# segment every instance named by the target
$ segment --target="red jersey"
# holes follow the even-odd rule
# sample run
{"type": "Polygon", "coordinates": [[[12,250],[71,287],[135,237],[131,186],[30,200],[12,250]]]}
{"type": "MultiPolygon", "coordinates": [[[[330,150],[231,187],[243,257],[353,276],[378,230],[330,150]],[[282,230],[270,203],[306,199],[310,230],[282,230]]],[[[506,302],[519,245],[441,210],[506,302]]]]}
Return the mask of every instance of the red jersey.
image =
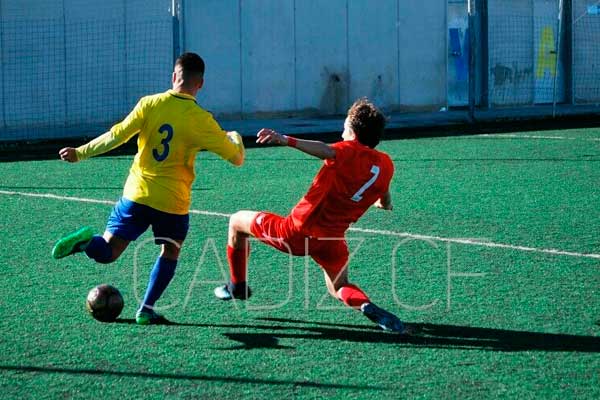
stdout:
{"type": "Polygon", "coordinates": [[[331,146],[335,151],[336,155],[334,159],[325,160],[324,164],[314,179],[312,184],[306,194],[293,209],[290,214],[294,227],[308,236],[317,237],[343,237],[350,224],[358,220],[370,206],[388,191],[394,170],[393,163],[388,155],[364,145],[355,140],[335,143],[331,146]]]}

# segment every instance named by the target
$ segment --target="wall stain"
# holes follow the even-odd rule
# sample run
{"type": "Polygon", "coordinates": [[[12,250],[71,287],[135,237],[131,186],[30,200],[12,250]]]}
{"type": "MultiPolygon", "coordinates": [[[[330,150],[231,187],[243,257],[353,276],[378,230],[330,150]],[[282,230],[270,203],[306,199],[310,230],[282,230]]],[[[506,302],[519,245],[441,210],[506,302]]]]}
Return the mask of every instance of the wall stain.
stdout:
{"type": "Polygon", "coordinates": [[[386,93],[385,86],[383,81],[383,77],[380,73],[373,82],[371,91],[370,100],[380,107],[383,107],[385,104],[385,99],[386,93]]]}
{"type": "Polygon", "coordinates": [[[497,64],[490,70],[494,77],[494,86],[504,86],[508,84],[517,85],[523,82],[530,82],[533,74],[533,68],[520,68],[514,63],[512,67],[500,64],[497,64]]]}
{"type": "Polygon", "coordinates": [[[342,73],[330,71],[326,67],[321,74],[324,81],[323,83],[325,88],[320,100],[319,107],[320,112],[327,115],[336,114],[345,114],[347,106],[348,88],[349,79],[346,73],[342,73]]]}

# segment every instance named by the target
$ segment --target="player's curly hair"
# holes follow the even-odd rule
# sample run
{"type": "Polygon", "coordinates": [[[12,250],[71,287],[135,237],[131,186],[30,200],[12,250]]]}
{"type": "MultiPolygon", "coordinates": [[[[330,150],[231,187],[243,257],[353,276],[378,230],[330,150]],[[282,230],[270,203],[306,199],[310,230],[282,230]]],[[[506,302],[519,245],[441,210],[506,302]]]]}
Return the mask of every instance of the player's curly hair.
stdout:
{"type": "Polygon", "coordinates": [[[180,65],[183,71],[183,75],[184,80],[193,79],[203,79],[205,70],[205,62],[198,54],[190,52],[186,52],[179,56],[175,62],[175,66],[180,65]]]}
{"type": "Polygon", "coordinates": [[[386,119],[383,113],[372,103],[366,98],[360,98],[351,106],[347,114],[349,125],[356,136],[357,140],[362,144],[374,149],[379,143],[385,129],[386,119]]]}

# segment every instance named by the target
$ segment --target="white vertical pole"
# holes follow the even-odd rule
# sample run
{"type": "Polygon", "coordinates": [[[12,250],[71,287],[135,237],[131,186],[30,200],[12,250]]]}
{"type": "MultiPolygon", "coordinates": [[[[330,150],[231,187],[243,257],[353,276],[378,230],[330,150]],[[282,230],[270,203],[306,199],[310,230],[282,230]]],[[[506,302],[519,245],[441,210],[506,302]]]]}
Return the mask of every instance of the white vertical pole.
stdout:
{"type": "Polygon", "coordinates": [[[448,17],[449,13],[448,8],[448,0],[445,0],[445,24],[444,22],[445,30],[445,63],[445,104],[443,109],[448,112],[449,104],[448,98],[449,96],[449,40],[448,35],[449,37],[449,28],[448,17]]]}

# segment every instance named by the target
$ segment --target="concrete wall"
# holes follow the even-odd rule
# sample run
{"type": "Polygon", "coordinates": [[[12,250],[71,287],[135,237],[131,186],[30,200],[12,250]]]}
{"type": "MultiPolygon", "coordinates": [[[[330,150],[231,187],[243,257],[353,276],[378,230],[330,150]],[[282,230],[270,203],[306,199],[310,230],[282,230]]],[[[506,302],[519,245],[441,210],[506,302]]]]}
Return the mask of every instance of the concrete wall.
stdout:
{"type": "Polygon", "coordinates": [[[295,35],[295,51],[296,55],[295,72],[295,98],[298,109],[329,114],[338,114],[343,113],[349,101],[349,80],[348,25],[346,0],[333,0],[324,2],[320,0],[309,0],[296,3],[295,19],[302,22],[296,24],[295,35]],[[314,18],[315,10],[319,10],[319,18],[314,18]]]}
{"type": "Polygon", "coordinates": [[[199,101],[218,115],[249,118],[267,116],[343,114],[354,99],[367,95],[386,110],[437,109],[446,103],[446,56],[445,39],[446,24],[445,17],[446,3],[442,0],[419,1],[415,0],[377,0],[376,4],[371,0],[206,0],[183,2],[185,50],[200,53],[207,63],[206,86],[199,96],[199,101]]]}
{"type": "Polygon", "coordinates": [[[426,2],[426,8],[422,1],[414,0],[400,2],[400,8],[398,21],[399,37],[399,87],[400,105],[409,110],[430,109],[437,110],[446,103],[446,72],[447,52],[445,40],[446,34],[446,1],[430,0],[426,2]]]}

